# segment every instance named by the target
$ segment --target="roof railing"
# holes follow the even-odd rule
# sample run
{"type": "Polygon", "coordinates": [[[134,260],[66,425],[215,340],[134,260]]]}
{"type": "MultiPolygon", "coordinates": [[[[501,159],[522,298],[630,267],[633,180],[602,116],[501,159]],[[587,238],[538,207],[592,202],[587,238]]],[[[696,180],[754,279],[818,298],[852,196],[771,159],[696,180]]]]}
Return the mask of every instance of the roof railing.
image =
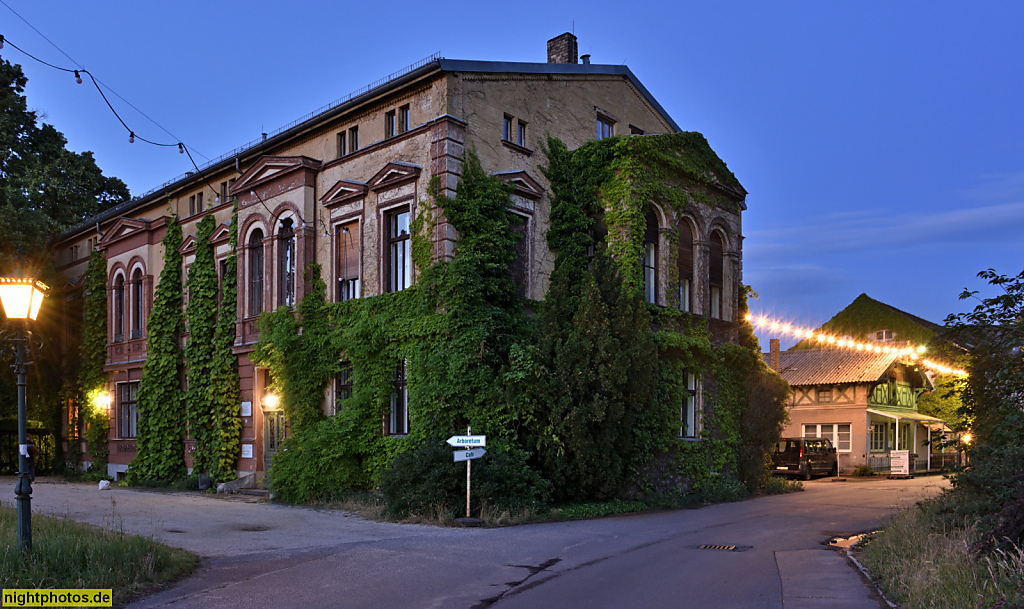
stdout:
{"type": "MultiPolygon", "coordinates": [[[[263,144],[265,141],[316,117],[326,113],[349,101],[380,87],[384,86],[440,58],[440,52],[433,54],[387,76],[358,89],[295,120],[290,123],[271,132],[219,156],[199,166],[199,170],[203,171],[217,164],[263,144]]],[[[196,173],[192,170],[171,179],[133,199],[134,200],[145,198],[167,187],[196,173]]]]}

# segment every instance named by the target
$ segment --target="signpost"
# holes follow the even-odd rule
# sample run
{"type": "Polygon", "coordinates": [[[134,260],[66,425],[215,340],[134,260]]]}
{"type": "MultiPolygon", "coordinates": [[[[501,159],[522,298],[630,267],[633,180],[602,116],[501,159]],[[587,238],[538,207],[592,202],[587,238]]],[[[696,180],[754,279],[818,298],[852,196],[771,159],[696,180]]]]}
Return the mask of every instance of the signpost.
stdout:
{"type": "Polygon", "coordinates": [[[479,436],[467,435],[465,436],[451,436],[447,441],[448,444],[454,447],[486,447],[486,436],[478,435],[479,436]]]}
{"type": "Polygon", "coordinates": [[[483,449],[472,449],[470,450],[456,451],[454,454],[454,461],[456,462],[473,460],[481,457],[487,452],[483,449]]]}
{"type": "Polygon", "coordinates": [[[453,436],[447,439],[447,443],[454,447],[465,447],[469,450],[459,450],[454,453],[454,462],[465,461],[467,469],[466,514],[466,519],[470,518],[471,465],[472,460],[482,457],[486,452],[482,447],[486,446],[486,436],[475,436],[471,435],[471,427],[467,426],[467,436],[453,436]]]}

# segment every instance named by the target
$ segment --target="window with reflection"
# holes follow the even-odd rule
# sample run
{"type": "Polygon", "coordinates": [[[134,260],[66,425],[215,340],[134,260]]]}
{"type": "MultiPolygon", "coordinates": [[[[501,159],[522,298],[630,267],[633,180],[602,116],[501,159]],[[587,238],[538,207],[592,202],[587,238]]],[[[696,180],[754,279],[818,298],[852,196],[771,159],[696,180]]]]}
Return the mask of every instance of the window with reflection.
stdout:
{"type": "Polygon", "coordinates": [[[141,268],[136,268],[133,274],[131,285],[132,293],[132,339],[141,338],[143,332],[144,322],[144,299],[143,274],[141,268]]]}
{"type": "Polygon", "coordinates": [[[710,296],[710,318],[723,319],[724,264],[724,242],[720,233],[714,231],[711,236],[709,250],[710,255],[709,274],[710,296]]]}
{"type": "Polygon", "coordinates": [[[337,301],[345,301],[360,297],[360,262],[359,247],[360,227],[358,222],[352,222],[341,225],[338,229],[338,257],[337,262],[338,284],[337,301]]]}
{"type": "Polygon", "coordinates": [[[279,306],[293,307],[295,303],[296,271],[296,243],[293,220],[287,219],[281,222],[281,226],[278,232],[278,267],[279,289],[279,306]]]}
{"type": "Polygon", "coordinates": [[[256,316],[263,312],[264,272],[264,247],[263,243],[264,237],[262,230],[256,229],[250,235],[248,244],[249,254],[249,316],[256,316]]]}
{"type": "Polygon", "coordinates": [[[115,280],[113,290],[114,328],[114,342],[119,342],[124,340],[125,324],[125,280],[124,275],[118,274],[115,280]]]}
{"type": "Polygon", "coordinates": [[[678,255],[677,259],[678,289],[678,307],[680,311],[692,312],[692,292],[694,265],[692,230],[688,221],[684,219],[680,222],[678,231],[677,246],[678,255]]]}
{"type": "Polygon", "coordinates": [[[642,263],[645,299],[649,303],[656,303],[656,276],[658,229],[657,215],[649,207],[646,215],[646,225],[644,239],[644,257],[642,263]]]}
{"type": "Polygon", "coordinates": [[[395,211],[387,214],[387,255],[386,259],[387,271],[387,292],[395,292],[403,290],[412,284],[412,267],[410,221],[410,210],[406,209],[395,211]]]}

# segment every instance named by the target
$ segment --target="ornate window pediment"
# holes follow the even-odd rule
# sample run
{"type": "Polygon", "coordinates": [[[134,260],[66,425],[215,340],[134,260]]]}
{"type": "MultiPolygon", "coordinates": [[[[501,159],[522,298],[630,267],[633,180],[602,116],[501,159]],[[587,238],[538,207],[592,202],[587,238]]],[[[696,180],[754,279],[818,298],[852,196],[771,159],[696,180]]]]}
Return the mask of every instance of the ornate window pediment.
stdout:
{"type": "Polygon", "coordinates": [[[369,189],[367,183],[346,179],[341,179],[333,186],[327,192],[320,200],[321,203],[324,207],[329,208],[364,197],[369,189]]]}

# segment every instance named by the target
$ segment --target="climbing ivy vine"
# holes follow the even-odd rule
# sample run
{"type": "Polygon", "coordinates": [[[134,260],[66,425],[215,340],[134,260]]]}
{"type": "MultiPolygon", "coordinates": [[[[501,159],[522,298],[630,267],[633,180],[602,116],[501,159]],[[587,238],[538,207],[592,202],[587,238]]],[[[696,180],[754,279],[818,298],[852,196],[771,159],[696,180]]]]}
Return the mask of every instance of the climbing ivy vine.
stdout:
{"type": "Polygon", "coordinates": [[[147,356],[138,392],[139,421],[136,440],[137,456],[132,462],[127,477],[129,483],[144,481],[169,481],[183,478],[186,473],[183,437],[185,432],[184,397],[180,382],[182,366],[181,338],[184,328],[182,309],[182,256],[179,250],[182,243],[182,228],[173,218],[168,223],[161,243],[163,250],[163,266],[155,292],[153,308],[147,321],[147,356]]]}
{"type": "MultiPolygon", "coordinates": [[[[293,430],[269,474],[271,487],[285,500],[298,501],[381,482],[395,489],[388,464],[401,452],[420,451],[468,425],[503,444],[518,461],[517,472],[535,468],[553,482],[558,500],[583,500],[616,496],[632,484],[651,490],[658,483],[641,479],[644,465],[667,452],[697,487],[737,476],[751,399],[745,375],[765,372],[751,345],[713,345],[704,322],[686,313],[649,306],[641,300],[641,262],[646,205],[660,201],[679,211],[694,201],[721,206],[732,205],[741,187],[700,134],[676,134],[654,138],[611,138],[570,150],[556,138],[547,140],[548,165],[544,170],[552,189],[551,224],[547,234],[549,248],[557,253],[549,291],[543,303],[532,303],[533,319],[515,292],[508,270],[517,238],[505,184],[486,174],[472,151],[464,157],[462,179],[452,199],[431,188],[431,201],[419,201],[413,235],[417,282],[402,292],[332,304],[326,303],[319,267],[311,267],[312,288],[295,313],[283,309],[263,316],[254,362],[271,369],[293,430]],[[688,372],[708,378],[704,443],[675,442],[688,372]],[[406,437],[385,436],[398,365],[403,361],[407,372],[411,427],[406,437]],[[322,417],[323,395],[341,360],[352,366],[355,390],[332,418],[322,417]],[[452,260],[431,260],[429,228],[441,213],[460,235],[452,260]]],[[[777,391],[765,404],[784,414],[777,391]]]]}
{"type": "Polygon", "coordinates": [[[107,320],[108,306],[106,287],[107,263],[103,252],[96,250],[91,253],[84,279],[85,297],[83,305],[83,321],[81,342],[79,348],[81,366],[79,376],[79,386],[84,412],[82,418],[86,426],[85,435],[92,462],[91,470],[102,474],[106,473],[109,456],[107,441],[109,430],[109,419],[105,408],[100,405],[106,392],[106,374],[104,370],[108,332],[107,320]]]}
{"type": "Polygon", "coordinates": [[[193,263],[190,267],[186,286],[188,297],[186,312],[188,338],[186,349],[186,375],[187,379],[186,408],[189,435],[194,441],[192,457],[192,467],[194,472],[214,473],[218,465],[218,456],[216,452],[218,430],[216,426],[212,399],[213,383],[214,336],[216,331],[218,281],[214,248],[210,240],[215,227],[215,221],[212,215],[208,215],[197,224],[193,263]]]}
{"type": "Polygon", "coordinates": [[[225,261],[225,269],[221,284],[221,295],[216,329],[213,340],[213,358],[211,364],[211,379],[209,400],[211,407],[211,421],[214,432],[211,453],[211,477],[217,481],[227,481],[235,478],[241,433],[240,406],[240,383],[238,369],[238,359],[232,350],[235,340],[237,313],[237,218],[238,203],[235,199],[230,227],[230,252],[225,261]]]}

